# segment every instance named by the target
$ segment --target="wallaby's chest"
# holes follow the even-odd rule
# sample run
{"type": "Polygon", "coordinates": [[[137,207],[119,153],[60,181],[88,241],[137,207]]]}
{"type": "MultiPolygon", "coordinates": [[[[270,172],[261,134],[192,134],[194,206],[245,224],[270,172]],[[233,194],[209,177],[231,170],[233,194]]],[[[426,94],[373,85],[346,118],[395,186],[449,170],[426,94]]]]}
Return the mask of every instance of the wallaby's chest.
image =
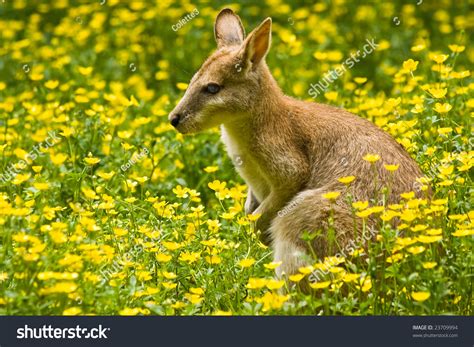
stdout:
{"type": "Polygon", "coordinates": [[[270,193],[270,183],[265,171],[265,163],[254,152],[249,142],[244,140],[250,135],[247,133],[242,133],[246,131],[243,128],[241,131],[232,129],[230,131],[224,127],[221,127],[222,140],[226,147],[227,152],[240,176],[243,178],[258,200],[261,201],[270,193]]]}

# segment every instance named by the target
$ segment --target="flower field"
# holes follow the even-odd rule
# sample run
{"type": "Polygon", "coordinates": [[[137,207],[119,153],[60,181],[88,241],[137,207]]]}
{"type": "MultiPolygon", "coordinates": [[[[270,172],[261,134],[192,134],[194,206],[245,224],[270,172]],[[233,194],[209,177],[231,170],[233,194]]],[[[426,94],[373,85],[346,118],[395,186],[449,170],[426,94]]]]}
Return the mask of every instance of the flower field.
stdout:
{"type": "MultiPolygon", "coordinates": [[[[473,119],[474,111],[473,48],[469,40],[474,20],[467,1],[376,2],[372,5],[347,0],[325,1],[269,0],[253,3],[243,0],[228,4],[206,1],[45,1],[5,0],[0,7],[0,315],[402,315],[473,314],[474,218],[473,178],[474,154],[473,119]],[[364,248],[360,243],[344,255],[321,259],[314,253],[309,265],[285,281],[276,278],[271,248],[261,244],[254,223],[258,216],[246,215],[243,208],[247,190],[220,142],[218,129],[184,137],[173,129],[167,118],[196,70],[216,46],[213,35],[214,16],[227,5],[240,15],[248,32],[269,15],[273,20],[273,43],[267,61],[274,76],[287,95],[345,108],[375,123],[396,138],[418,162],[425,175],[395,206],[371,201],[352,201],[355,218],[377,218],[379,225],[375,239],[364,248]],[[346,67],[346,71],[313,100],[307,90],[363,47],[370,38],[376,42],[375,49],[346,67]],[[320,279],[310,282],[311,293],[304,293],[296,283],[307,280],[317,271],[320,279]],[[389,226],[393,217],[402,221],[396,231],[389,226]]],[[[340,177],[348,187],[357,177],[340,177]]],[[[377,154],[359,159],[375,163],[377,154]]],[[[397,171],[397,163],[385,166],[387,171],[397,171]]],[[[310,241],[316,231],[309,231],[303,236],[310,241]]]]}

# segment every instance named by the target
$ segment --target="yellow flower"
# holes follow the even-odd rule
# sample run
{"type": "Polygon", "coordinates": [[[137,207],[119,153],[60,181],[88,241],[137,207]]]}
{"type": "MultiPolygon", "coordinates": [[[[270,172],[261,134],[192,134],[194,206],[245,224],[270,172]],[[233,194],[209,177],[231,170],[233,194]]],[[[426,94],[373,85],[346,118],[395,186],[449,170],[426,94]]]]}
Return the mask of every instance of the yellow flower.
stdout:
{"type": "Polygon", "coordinates": [[[128,234],[128,230],[122,228],[116,227],[112,229],[114,230],[113,231],[116,236],[120,237],[128,234]]]}
{"type": "Polygon", "coordinates": [[[175,309],[180,309],[187,306],[186,305],[185,303],[181,301],[177,301],[177,302],[172,304],[171,307],[175,309]]]}
{"type": "Polygon", "coordinates": [[[441,89],[429,88],[428,91],[433,97],[438,99],[443,98],[446,96],[447,92],[447,88],[441,89]]]}
{"type": "Polygon", "coordinates": [[[194,305],[200,304],[202,302],[203,298],[201,296],[193,294],[187,293],[184,295],[187,300],[194,305]]]}
{"type": "Polygon", "coordinates": [[[176,283],[168,282],[162,282],[163,287],[165,287],[167,289],[172,289],[176,288],[177,284],[176,283]]]}
{"type": "Polygon", "coordinates": [[[283,280],[277,281],[279,280],[269,279],[271,280],[267,280],[266,285],[267,288],[271,290],[273,290],[280,289],[285,283],[285,281],[283,280]]]}
{"type": "Polygon", "coordinates": [[[9,275],[8,277],[8,273],[4,272],[0,272],[0,282],[2,282],[8,279],[9,275]]]}
{"type": "Polygon", "coordinates": [[[408,251],[413,254],[415,254],[413,255],[419,254],[425,251],[426,248],[423,246],[415,246],[408,248],[408,251]]]}
{"type": "Polygon", "coordinates": [[[220,257],[216,255],[211,255],[213,256],[206,256],[205,258],[206,262],[208,262],[210,264],[220,264],[222,260],[221,259],[220,257]]]}
{"type": "Polygon", "coordinates": [[[434,268],[437,264],[437,262],[424,262],[422,265],[424,269],[430,269],[434,268]]]}
{"type": "Polygon", "coordinates": [[[448,104],[450,103],[446,103],[440,104],[442,103],[436,103],[434,109],[436,112],[441,113],[445,113],[449,112],[452,108],[452,105],[448,104]]]}
{"type": "Polygon", "coordinates": [[[236,213],[232,212],[225,212],[221,214],[221,216],[222,218],[227,220],[231,220],[235,217],[236,213]]]}
{"type": "Polygon", "coordinates": [[[355,209],[359,210],[363,210],[367,208],[369,204],[368,201],[356,201],[352,203],[352,205],[355,209]]]}
{"type": "Polygon", "coordinates": [[[84,162],[89,165],[94,165],[100,162],[100,159],[95,157],[94,158],[90,152],[88,156],[89,157],[84,158],[84,162]]]}
{"type": "Polygon", "coordinates": [[[216,166],[209,166],[205,168],[204,167],[204,171],[207,173],[213,173],[217,171],[218,171],[218,167],[216,166]]]}
{"type": "Polygon", "coordinates": [[[157,253],[155,257],[158,262],[162,262],[165,263],[170,261],[172,257],[172,256],[162,253],[157,253]]]}
{"type": "Polygon", "coordinates": [[[340,196],[340,192],[327,192],[329,193],[322,194],[322,197],[329,200],[335,200],[340,196]]]}
{"type": "Polygon", "coordinates": [[[168,250],[173,251],[178,249],[182,247],[183,246],[179,243],[171,241],[166,241],[162,242],[163,246],[168,250]]]}
{"type": "Polygon", "coordinates": [[[68,157],[66,154],[61,153],[55,154],[51,153],[50,156],[51,160],[53,164],[58,166],[65,162],[68,157]]]}
{"type": "Polygon", "coordinates": [[[179,90],[183,90],[183,91],[187,89],[188,87],[188,85],[189,84],[180,82],[176,84],[176,85],[179,90]]]}
{"type": "Polygon", "coordinates": [[[332,91],[330,92],[326,92],[324,95],[326,99],[330,101],[334,101],[336,100],[338,96],[338,92],[336,91],[332,91]]]}
{"type": "Polygon", "coordinates": [[[423,112],[425,108],[424,107],[422,104],[416,104],[411,110],[412,113],[419,114],[423,112]]]}
{"type": "Polygon", "coordinates": [[[298,269],[299,272],[305,275],[307,275],[313,272],[314,271],[314,267],[310,265],[311,266],[307,266],[301,267],[298,269]]]}
{"type": "Polygon", "coordinates": [[[438,128],[437,131],[439,135],[447,135],[451,133],[453,129],[450,127],[445,127],[441,128],[438,128]]]}
{"type": "Polygon", "coordinates": [[[325,281],[323,282],[314,282],[309,284],[311,288],[316,289],[323,289],[328,287],[331,283],[331,281],[325,281]]]}
{"type": "Polygon", "coordinates": [[[427,243],[425,244],[436,242],[442,240],[442,236],[441,235],[429,236],[421,235],[417,237],[417,240],[422,243],[427,243]]]}
{"type": "Polygon", "coordinates": [[[359,279],[361,275],[356,273],[346,273],[345,275],[344,273],[343,281],[347,283],[354,282],[359,279]]]}
{"type": "Polygon", "coordinates": [[[306,275],[300,274],[297,274],[289,276],[289,280],[293,282],[297,282],[301,281],[304,277],[306,275]]]}
{"type": "Polygon", "coordinates": [[[199,252],[181,252],[179,258],[179,260],[191,264],[197,261],[200,257],[201,253],[199,252]]]}
{"type": "Polygon", "coordinates": [[[401,193],[400,196],[404,199],[409,200],[414,198],[415,197],[415,193],[413,191],[409,192],[401,193]]]}
{"type": "Polygon", "coordinates": [[[13,180],[12,181],[13,184],[15,185],[19,185],[23,183],[29,179],[31,175],[29,174],[17,174],[13,180]]]}
{"type": "Polygon", "coordinates": [[[377,154],[367,154],[362,158],[366,161],[370,163],[374,163],[378,161],[380,158],[381,157],[377,154]]]}
{"type": "Polygon", "coordinates": [[[93,67],[83,67],[79,66],[78,69],[79,73],[85,76],[87,76],[91,74],[93,70],[93,67]]]}
{"type": "Polygon", "coordinates": [[[163,271],[162,273],[165,278],[169,280],[177,278],[177,275],[175,273],[171,272],[169,272],[163,271]]]}
{"type": "Polygon", "coordinates": [[[60,133],[60,135],[64,136],[65,137],[69,137],[75,133],[75,132],[74,128],[68,127],[64,127],[60,133]]]}
{"type": "Polygon", "coordinates": [[[395,254],[391,256],[387,257],[386,261],[389,263],[394,263],[399,261],[404,258],[404,255],[400,253],[396,253],[398,254],[395,254]]]}
{"type": "Polygon", "coordinates": [[[464,51],[465,50],[465,46],[455,45],[457,44],[451,44],[453,45],[448,45],[449,49],[454,53],[459,53],[464,51]]]}
{"type": "Polygon", "coordinates": [[[68,239],[66,235],[62,232],[58,230],[53,230],[49,232],[49,234],[53,242],[59,244],[67,242],[68,239]]]}
{"type": "Polygon", "coordinates": [[[441,64],[448,59],[449,55],[437,54],[430,54],[430,59],[434,61],[438,64],[441,64]]]}
{"type": "Polygon", "coordinates": [[[76,291],[77,287],[77,286],[74,282],[66,281],[64,282],[59,282],[48,288],[43,288],[39,290],[39,294],[42,295],[54,294],[59,293],[71,293],[76,291]]]}
{"type": "Polygon", "coordinates": [[[102,178],[106,180],[110,180],[115,174],[115,172],[113,171],[109,172],[98,172],[97,175],[102,178]]]}
{"type": "Polygon", "coordinates": [[[251,278],[253,277],[249,278],[248,283],[246,286],[248,289],[258,289],[262,288],[266,285],[267,281],[267,279],[261,278],[251,278]]]}
{"type": "Polygon", "coordinates": [[[261,214],[249,214],[251,215],[247,215],[248,220],[252,222],[256,221],[257,220],[261,217],[261,214]]]}
{"type": "Polygon", "coordinates": [[[49,187],[49,183],[45,182],[37,182],[32,185],[37,189],[41,191],[43,190],[47,190],[49,187]]]}
{"type": "Polygon", "coordinates": [[[264,263],[264,267],[268,269],[273,270],[279,267],[282,263],[281,261],[279,262],[272,262],[265,264],[264,263]]]}
{"type": "Polygon", "coordinates": [[[427,47],[423,44],[417,44],[419,45],[412,46],[411,49],[412,52],[419,52],[425,49],[427,47]]]}
{"type": "Polygon", "coordinates": [[[128,103],[128,106],[139,106],[139,104],[136,98],[132,95],[128,103]]]}
{"type": "Polygon", "coordinates": [[[203,295],[204,293],[204,289],[203,289],[199,287],[196,288],[192,287],[191,286],[190,291],[191,293],[197,295],[203,295]]]}
{"type": "Polygon", "coordinates": [[[422,302],[428,299],[431,295],[429,292],[421,291],[419,292],[413,292],[412,291],[411,296],[414,300],[418,302],[422,302]]]}
{"type": "Polygon", "coordinates": [[[392,172],[398,170],[399,166],[399,164],[384,164],[385,169],[388,171],[392,172]]]}
{"type": "Polygon", "coordinates": [[[370,290],[372,287],[372,282],[370,277],[363,277],[365,278],[361,278],[360,282],[361,284],[361,288],[362,292],[366,292],[370,290]]]}
{"type": "Polygon", "coordinates": [[[354,181],[356,177],[354,176],[344,176],[346,177],[342,177],[338,179],[339,182],[345,184],[349,184],[354,181]]]}
{"type": "Polygon", "coordinates": [[[63,311],[63,315],[66,316],[75,316],[79,315],[82,311],[81,308],[77,307],[73,307],[66,309],[63,311]]]}
{"type": "Polygon", "coordinates": [[[59,81],[55,80],[50,80],[48,81],[44,83],[46,84],[44,84],[46,88],[50,89],[54,89],[59,85],[59,81]]]}
{"type": "Polygon", "coordinates": [[[362,84],[366,82],[367,80],[367,78],[365,77],[355,77],[354,80],[357,84],[362,84]]]}
{"type": "Polygon", "coordinates": [[[188,195],[189,189],[186,187],[183,188],[181,185],[177,185],[176,188],[173,188],[173,193],[177,196],[175,197],[182,198],[186,198],[190,195],[188,195]]]}
{"type": "Polygon", "coordinates": [[[458,237],[470,236],[474,235],[474,229],[464,229],[466,230],[459,229],[452,233],[453,236],[458,237]]]}
{"type": "Polygon", "coordinates": [[[272,309],[280,309],[283,305],[290,297],[291,296],[287,295],[283,296],[275,293],[267,292],[260,298],[255,299],[256,302],[263,304],[263,309],[262,309],[264,312],[268,311],[272,309]]]}
{"type": "Polygon", "coordinates": [[[248,258],[240,260],[238,264],[243,268],[247,268],[251,266],[255,263],[255,259],[251,258],[248,258]]]}
{"type": "Polygon", "coordinates": [[[140,312],[141,311],[137,308],[125,308],[119,311],[119,315],[124,316],[135,316],[139,314],[140,312]]]}
{"type": "Polygon", "coordinates": [[[411,72],[416,70],[419,62],[412,59],[409,59],[403,62],[403,69],[404,69],[411,72]]]}
{"type": "Polygon", "coordinates": [[[212,182],[208,183],[208,187],[213,190],[217,192],[222,191],[226,186],[226,182],[220,182],[219,180],[215,180],[212,182]]]}

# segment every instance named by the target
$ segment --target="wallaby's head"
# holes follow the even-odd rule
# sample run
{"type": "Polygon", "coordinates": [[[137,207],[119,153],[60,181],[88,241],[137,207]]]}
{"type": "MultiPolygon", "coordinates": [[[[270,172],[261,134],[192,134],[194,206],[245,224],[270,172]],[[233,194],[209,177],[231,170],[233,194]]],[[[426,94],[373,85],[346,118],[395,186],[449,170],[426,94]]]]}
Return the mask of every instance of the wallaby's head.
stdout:
{"type": "Polygon", "coordinates": [[[267,18],[254,30],[246,38],[244,29],[239,17],[231,9],[224,9],[218,15],[215,22],[214,32],[217,45],[217,49],[204,63],[191,80],[187,89],[182,99],[169,116],[170,123],[179,131],[183,133],[193,133],[225,123],[243,121],[242,117],[248,116],[255,104],[260,101],[265,80],[269,75],[264,59],[269,49],[271,41],[271,19],[267,18]]]}

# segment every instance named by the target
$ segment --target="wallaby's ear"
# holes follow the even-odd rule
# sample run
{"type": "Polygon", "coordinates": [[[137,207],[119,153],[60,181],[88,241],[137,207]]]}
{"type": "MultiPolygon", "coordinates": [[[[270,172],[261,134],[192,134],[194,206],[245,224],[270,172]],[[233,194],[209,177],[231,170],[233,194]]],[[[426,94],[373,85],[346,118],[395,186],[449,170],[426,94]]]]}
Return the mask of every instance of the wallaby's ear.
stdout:
{"type": "Polygon", "coordinates": [[[241,22],[240,18],[229,8],[225,8],[217,15],[214,27],[214,33],[218,48],[225,46],[240,45],[243,41],[245,37],[245,31],[241,22]]]}
{"type": "Polygon", "coordinates": [[[270,17],[268,17],[255,29],[250,33],[243,43],[240,54],[243,62],[250,67],[254,67],[263,59],[264,59],[269,50],[271,43],[271,33],[272,21],[270,17]]]}

